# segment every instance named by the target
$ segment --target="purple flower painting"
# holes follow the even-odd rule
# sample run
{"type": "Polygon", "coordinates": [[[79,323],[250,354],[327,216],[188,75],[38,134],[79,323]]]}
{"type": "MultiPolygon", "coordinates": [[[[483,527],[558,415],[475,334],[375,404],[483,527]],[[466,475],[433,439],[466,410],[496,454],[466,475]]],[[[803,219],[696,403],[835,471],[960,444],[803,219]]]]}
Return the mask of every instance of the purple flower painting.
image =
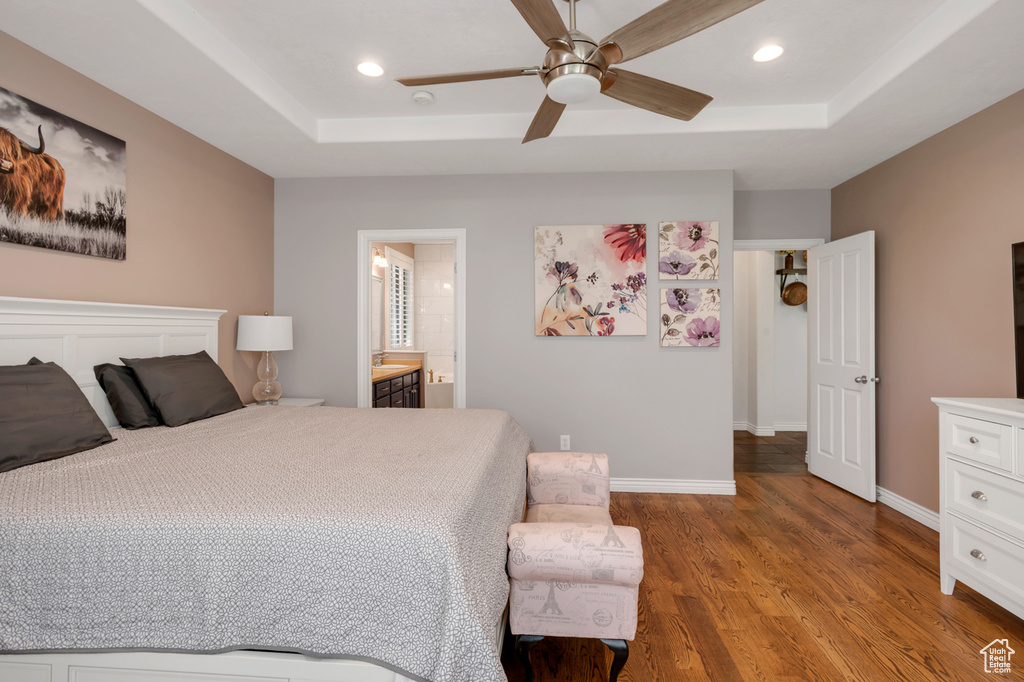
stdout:
{"type": "Polygon", "coordinates": [[[687,324],[686,329],[686,342],[693,346],[720,346],[719,327],[719,319],[709,316],[704,318],[696,317],[687,324]]]}
{"type": "Polygon", "coordinates": [[[703,289],[689,288],[664,289],[661,304],[661,330],[660,345],[664,347],[720,347],[720,290],[716,288],[703,289]]]}
{"type": "Polygon", "coordinates": [[[719,279],[719,259],[718,222],[698,221],[683,221],[681,222],[662,222],[659,226],[659,280],[696,279],[719,279]]]}
{"type": "Polygon", "coordinates": [[[604,225],[537,227],[535,233],[535,335],[540,336],[646,336],[646,224],[604,225]]]}

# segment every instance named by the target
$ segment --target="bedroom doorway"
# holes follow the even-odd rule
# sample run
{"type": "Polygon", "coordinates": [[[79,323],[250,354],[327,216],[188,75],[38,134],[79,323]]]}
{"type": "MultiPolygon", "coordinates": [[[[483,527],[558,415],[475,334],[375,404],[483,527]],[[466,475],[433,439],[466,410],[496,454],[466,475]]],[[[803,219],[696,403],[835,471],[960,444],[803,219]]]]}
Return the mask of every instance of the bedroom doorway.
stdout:
{"type": "Polygon", "coordinates": [[[806,249],[825,243],[820,239],[795,239],[791,240],[741,240],[734,242],[734,298],[733,415],[736,450],[733,468],[738,471],[759,470],[763,465],[772,470],[804,465],[808,424],[807,385],[807,304],[786,305],[781,294],[782,277],[776,271],[786,267],[786,252],[792,252],[791,273],[786,274],[786,285],[796,281],[807,282],[805,261],[802,254],[806,249]]]}
{"type": "Polygon", "coordinates": [[[419,404],[424,407],[465,407],[465,229],[438,229],[434,230],[362,230],[358,232],[357,265],[357,387],[359,408],[374,405],[373,359],[386,353],[389,363],[418,359],[422,364],[423,397],[419,404]]]}

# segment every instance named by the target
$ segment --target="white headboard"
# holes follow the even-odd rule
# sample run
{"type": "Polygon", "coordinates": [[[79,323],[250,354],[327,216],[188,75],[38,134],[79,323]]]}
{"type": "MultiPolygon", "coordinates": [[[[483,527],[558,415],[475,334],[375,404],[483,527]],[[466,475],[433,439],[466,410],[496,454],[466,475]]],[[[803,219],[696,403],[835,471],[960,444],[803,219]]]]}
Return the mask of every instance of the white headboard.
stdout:
{"type": "Polygon", "coordinates": [[[117,421],[94,375],[93,366],[107,362],[121,364],[119,357],[147,357],[194,353],[204,349],[216,362],[218,345],[218,320],[227,311],[217,310],[6,297],[0,297],[0,365],[25,364],[33,355],[44,362],[53,361],[63,367],[76,381],[107,426],[117,426],[117,421]]]}

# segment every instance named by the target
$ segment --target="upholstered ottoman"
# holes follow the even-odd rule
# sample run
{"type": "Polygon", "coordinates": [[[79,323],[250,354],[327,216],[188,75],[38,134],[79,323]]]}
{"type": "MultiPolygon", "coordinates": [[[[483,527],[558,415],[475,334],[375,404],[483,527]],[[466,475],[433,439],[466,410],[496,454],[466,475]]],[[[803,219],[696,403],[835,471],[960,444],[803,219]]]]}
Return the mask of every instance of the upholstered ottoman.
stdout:
{"type": "Polygon", "coordinates": [[[638,587],[644,573],[640,531],[631,527],[614,525],[608,510],[609,494],[608,460],[605,454],[557,453],[533,453],[528,456],[528,506],[525,522],[510,526],[508,571],[511,578],[510,627],[529,682],[534,678],[528,649],[545,636],[599,638],[616,653],[609,680],[615,681],[628,656],[628,641],[634,638],[637,625],[638,587]]]}

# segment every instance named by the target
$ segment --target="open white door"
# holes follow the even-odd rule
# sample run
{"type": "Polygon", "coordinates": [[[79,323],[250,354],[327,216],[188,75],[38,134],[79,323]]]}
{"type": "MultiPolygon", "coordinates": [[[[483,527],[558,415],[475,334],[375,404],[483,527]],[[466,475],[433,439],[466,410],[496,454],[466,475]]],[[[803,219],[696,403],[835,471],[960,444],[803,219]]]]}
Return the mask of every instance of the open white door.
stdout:
{"type": "Polygon", "coordinates": [[[875,456],[876,402],[875,349],[874,232],[870,231],[808,249],[808,468],[811,473],[872,502],[876,501],[876,467],[875,456]]]}

